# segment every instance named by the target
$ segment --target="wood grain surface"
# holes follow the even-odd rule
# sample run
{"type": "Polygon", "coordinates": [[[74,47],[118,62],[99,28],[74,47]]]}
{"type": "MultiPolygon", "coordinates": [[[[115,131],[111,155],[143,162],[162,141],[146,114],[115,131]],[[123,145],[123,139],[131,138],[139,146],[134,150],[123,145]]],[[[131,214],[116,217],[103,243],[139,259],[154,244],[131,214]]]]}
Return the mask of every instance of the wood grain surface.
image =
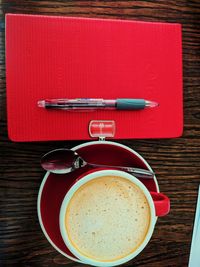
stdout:
{"type": "Polygon", "coordinates": [[[11,1],[7,0],[1,2],[0,21],[0,157],[0,266],[83,266],[69,260],[54,250],[43,235],[38,222],[36,207],[38,190],[44,174],[39,163],[42,154],[52,149],[64,146],[70,148],[82,142],[52,142],[30,143],[14,143],[9,140],[7,134],[6,105],[5,56],[4,28],[5,30],[4,17],[5,13],[18,13],[77,16],[140,20],[147,21],[174,22],[182,23],[183,29],[184,118],[184,133],[181,138],[157,140],[122,140],[121,143],[129,146],[143,155],[151,165],[157,175],[161,190],[171,198],[171,211],[169,215],[159,219],[152,239],[143,252],[132,261],[125,265],[130,266],[142,266],[153,267],[160,266],[164,267],[169,266],[188,266],[188,262],[197,194],[198,186],[200,182],[200,1],[175,0],[167,1],[160,0],[144,1],[119,0],[79,1],[65,0],[49,1],[37,1],[33,0],[11,1]]]}

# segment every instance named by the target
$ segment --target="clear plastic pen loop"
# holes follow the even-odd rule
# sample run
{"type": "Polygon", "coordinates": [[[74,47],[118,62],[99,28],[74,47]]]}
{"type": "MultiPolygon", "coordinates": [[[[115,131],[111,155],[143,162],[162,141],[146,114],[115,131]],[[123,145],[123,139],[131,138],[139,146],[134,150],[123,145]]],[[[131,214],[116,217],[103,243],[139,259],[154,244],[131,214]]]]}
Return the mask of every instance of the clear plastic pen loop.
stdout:
{"type": "Polygon", "coordinates": [[[91,120],[89,124],[89,133],[91,137],[95,138],[99,138],[99,140],[105,140],[105,138],[111,138],[115,136],[115,121],[111,120],[91,120]]]}

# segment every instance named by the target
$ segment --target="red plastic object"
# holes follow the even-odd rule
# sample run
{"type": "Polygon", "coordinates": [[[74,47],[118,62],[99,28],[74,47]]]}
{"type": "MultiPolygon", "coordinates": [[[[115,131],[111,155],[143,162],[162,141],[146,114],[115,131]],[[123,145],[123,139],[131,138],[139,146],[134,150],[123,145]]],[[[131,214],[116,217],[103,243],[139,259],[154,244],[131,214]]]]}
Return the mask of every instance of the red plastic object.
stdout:
{"type": "Polygon", "coordinates": [[[88,125],[91,120],[114,120],[116,124],[116,139],[135,138],[168,138],[181,136],[183,127],[182,80],[182,59],[181,36],[181,26],[177,24],[95,19],[11,14],[6,14],[6,62],[8,130],[10,139],[14,141],[73,140],[82,139],[90,139],[88,125]],[[124,98],[143,98],[158,102],[161,106],[151,109],[147,109],[140,111],[107,111],[100,110],[92,112],[70,112],[58,110],[46,110],[37,106],[37,101],[46,98],[103,98],[107,99],[124,98]]]}

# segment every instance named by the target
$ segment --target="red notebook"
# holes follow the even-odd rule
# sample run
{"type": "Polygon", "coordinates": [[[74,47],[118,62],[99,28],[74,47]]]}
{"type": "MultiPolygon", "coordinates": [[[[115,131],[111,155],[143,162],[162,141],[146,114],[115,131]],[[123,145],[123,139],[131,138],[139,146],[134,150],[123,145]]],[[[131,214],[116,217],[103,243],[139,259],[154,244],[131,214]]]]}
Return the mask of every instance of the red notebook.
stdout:
{"type": "Polygon", "coordinates": [[[141,138],[168,138],[177,137],[182,134],[183,122],[182,73],[181,25],[177,24],[95,19],[30,15],[6,14],[6,61],[8,129],[10,139],[14,141],[74,140],[83,139],[90,139],[88,125],[91,120],[114,120],[116,124],[116,132],[115,139],[141,138]],[[46,110],[37,106],[37,100],[48,98],[102,98],[106,99],[125,98],[142,98],[158,102],[160,106],[155,108],[136,111],[99,110],[92,112],[72,112],[57,110],[46,110]]]}

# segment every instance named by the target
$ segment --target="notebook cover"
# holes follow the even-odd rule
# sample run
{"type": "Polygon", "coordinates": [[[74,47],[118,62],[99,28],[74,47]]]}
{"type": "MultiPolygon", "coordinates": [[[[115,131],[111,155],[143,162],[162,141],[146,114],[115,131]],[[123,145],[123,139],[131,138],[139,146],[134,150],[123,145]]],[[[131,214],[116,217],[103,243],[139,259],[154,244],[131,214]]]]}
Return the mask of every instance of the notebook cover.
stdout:
{"type": "Polygon", "coordinates": [[[183,127],[182,84],[182,59],[181,36],[181,26],[177,24],[113,20],[31,15],[6,14],[6,61],[8,129],[10,139],[14,141],[72,140],[85,139],[90,139],[88,125],[91,120],[114,120],[116,124],[116,132],[115,139],[142,138],[169,138],[181,136],[183,127]],[[138,111],[116,111],[100,110],[92,112],[72,112],[56,110],[47,110],[37,107],[37,101],[46,98],[103,98],[107,99],[124,98],[142,98],[159,102],[160,106],[155,108],[138,111]]]}

